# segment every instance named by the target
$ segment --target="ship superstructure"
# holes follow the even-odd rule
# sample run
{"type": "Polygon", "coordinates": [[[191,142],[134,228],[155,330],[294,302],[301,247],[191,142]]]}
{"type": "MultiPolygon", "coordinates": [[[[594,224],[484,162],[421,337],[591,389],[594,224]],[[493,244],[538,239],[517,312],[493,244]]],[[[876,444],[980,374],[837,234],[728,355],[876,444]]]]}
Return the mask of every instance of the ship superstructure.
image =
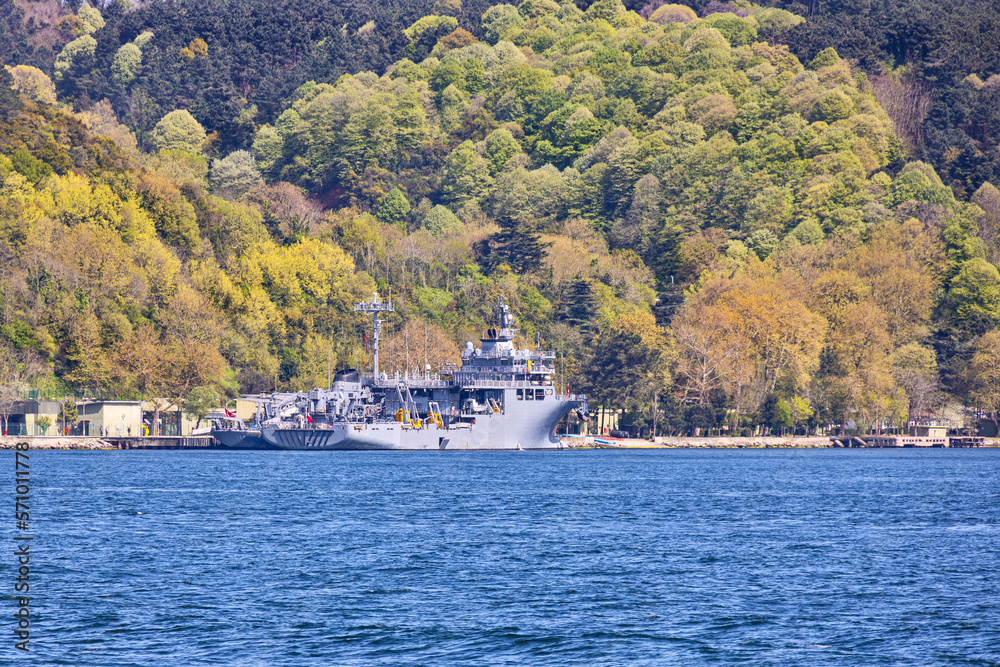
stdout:
{"type": "Polygon", "coordinates": [[[555,352],[515,348],[514,341],[517,332],[509,306],[502,300],[497,302],[494,318],[480,340],[479,348],[470,341],[462,352],[462,366],[450,374],[388,374],[379,370],[378,343],[381,332],[381,315],[393,311],[391,301],[382,301],[376,293],[370,302],[356,304],[355,310],[372,315],[373,349],[373,373],[367,376],[354,369],[338,371],[328,389],[315,389],[305,394],[276,394],[271,401],[261,401],[256,422],[248,431],[258,434],[268,445],[283,449],[403,449],[426,450],[485,449],[557,449],[563,446],[552,434],[557,423],[572,410],[587,419],[586,396],[556,393],[553,381],[555,352]]]}

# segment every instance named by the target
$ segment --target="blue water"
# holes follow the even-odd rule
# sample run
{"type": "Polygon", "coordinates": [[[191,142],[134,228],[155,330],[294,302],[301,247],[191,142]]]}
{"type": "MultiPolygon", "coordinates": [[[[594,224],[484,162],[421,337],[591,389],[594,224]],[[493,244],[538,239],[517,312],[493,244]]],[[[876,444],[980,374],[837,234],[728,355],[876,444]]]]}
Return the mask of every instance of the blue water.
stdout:
{"type": "MultiPolygon", "coordinates": [[[[13,618],[0,619],[0,654],[31,665],[846,665],[1000,665],[1000,450],[866,451],[599,451],[544,453],[184,452],[177,451],[31,452],[33,617],[30,661],[12,649],[13,618]]],[[[12,556],[0,556],[0,587],[13,590],[12,556]]],[[[12,512],[1,512],[3,528],[10,546],[12,512]]],[[[0,459],[13,470],[13,454],[4,451],[0,459]]],[[[3,490],[4,504],[13,503],[11,488],[3,490]]]]}

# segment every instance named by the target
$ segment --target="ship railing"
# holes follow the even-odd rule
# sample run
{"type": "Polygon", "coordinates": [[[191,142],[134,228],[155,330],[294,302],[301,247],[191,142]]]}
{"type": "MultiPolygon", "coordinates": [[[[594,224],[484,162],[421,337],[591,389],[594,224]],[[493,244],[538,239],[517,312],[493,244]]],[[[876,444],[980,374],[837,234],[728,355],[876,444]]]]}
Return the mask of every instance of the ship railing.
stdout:
{"type": "Polygon", "coordinates": [[[530,360],[534,363],[537,359],[552,360],[557,358],[556,351],[531,351],[526,355],[519,351],[509,352],[511,351],[494,351],[482,352],[478,355],[471,355],[463,351],[460,358],[467,360],[471,358],[484,359],[513,359],[522,361],[525,363],[530,360]]]}
{"type": "Polygon", "coordinates": [[[534,383],[528,381],[512,380],[500,380],[488,378],[468,378],[456,377],[456,383],[465,388],[518,388],[529,389],[550,388],[554,386],[550,383],[546,384],[534,383]]]}
{"type": "Polygon", "coordinates": [[[465,378],[456,376],[456,382],[463,387],[488,388],[529,388],[538,386],[526,381],[522,381],[500,380],[484,378],[465,378]]]}
{"type": "Polygon", "coordinates": [[[412,388],[446,388],[453,385],[451,382],[439,379],[411,378],[396,378],[391,376],[374,378],[370,373],[364,376],[366,380],[370,381],[376,386],[382,388],[395,388],[399,383],[403,383],[412,388]]]}
{"type": "Polygon", "coordinates": [[[514,358],[528,360],[528,359],[533,360],[541,358],[548,359],[555,359],[557,355],[555,351],[543,351],[529,351],[527,355],[522,355],[519,350],[515,355],[514,358]]]}
{"type": "Polygon", "coordinates": [[[554,373],[556,368],[552,365],[538,364],[531,364],[529,369],[529,365],[525,363],[521,363],[510,365],[472,363],[467,366],[465,371],[458,370],[457,373],[482,372],[487,371],[497,373],[516,373],[520,374],[529,373],[535,374],[546,373],[554,373]],[[469,368],[478,369],[472,371],[468,370],[469,368]]]}
{"type": "MultiPolygon", "coordinates": [[[[540,383],[542,380],[541,375],[548,375],[551,377],[554,373],[540,370],[536,373],[530,373],[531,379],[520,379],[514,380],[512,376],[528,375],[524,371],[513,369],[505,368],[499,371],[479,372],[459,372],[454,375],[456,382],[460,382],[468,380],[509,381],[524,382],[530,384],[531,382],[540,383]]],[[[547,383],[551,380],[545,380],[547,383]]]]}

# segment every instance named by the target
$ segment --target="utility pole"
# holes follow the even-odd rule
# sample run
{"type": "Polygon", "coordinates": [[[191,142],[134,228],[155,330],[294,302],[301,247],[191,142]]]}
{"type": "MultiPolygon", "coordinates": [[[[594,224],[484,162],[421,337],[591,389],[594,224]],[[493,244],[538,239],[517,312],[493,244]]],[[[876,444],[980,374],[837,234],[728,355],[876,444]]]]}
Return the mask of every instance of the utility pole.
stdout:
{"type": "Polygon", "coordinates": [[[655,441],[657,427],[658,409],[658,392],[654,390],[653,411],[653,431],[652,433],[654,441],[655,441]]]}
{"type": "Polygon", "coordinates": [[[562,347],[562,343],[560,343],[560,354],[561,358],[560,373],[560,385],[561,393],[568,394],[566,390],[565,381],[565,360],[564,353],[562,347]]]}

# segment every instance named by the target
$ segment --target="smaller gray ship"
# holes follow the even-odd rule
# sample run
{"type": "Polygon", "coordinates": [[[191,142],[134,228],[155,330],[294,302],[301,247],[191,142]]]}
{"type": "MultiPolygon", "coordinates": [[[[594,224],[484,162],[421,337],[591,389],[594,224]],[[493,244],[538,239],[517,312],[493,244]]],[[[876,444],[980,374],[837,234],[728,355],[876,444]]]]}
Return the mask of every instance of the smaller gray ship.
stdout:
{"type": "MultiPolygon", "coordinates": [[[[245,421],[227,410],[223,413],[210,415],[210,421],[212,426],[211,433],[215,440],[223,447],[233,449],[273,449],[263,438],[259,424],[259,420],[255,417],[253,426],[248,426],[245,421]]],[[[258,416],[260,413],[260,404],[271,404],[274,397],[261,397],[256,399],[258,403],[258,416]]]]}
{"type": "Polygon", "coordinates": [[[502,300],[497,303],[494,319],[476,347],[469,341],[462,354],[462,366],[448,376],[425,374],[420,376],[380,373],[378,353],[383,313],[392,312],[394,307],[376,294],[370,302],[355,304],[355,310],[372,316],[373,370],[371,376],[354,369],[339,370],[328,389],[315,389],[305,394],[278,394],[258,400],[258,410],[252,426],[215,422],[212,434],[225,446],[251,448],[259,446],[300,450],[407,450],[560,449],[565,447],[554,435],[555,426],[572,410],[583,420],[589,419],[585,396],[556,393],[553,380],[555,352],[516,348],[513,341],[517,332],[509,306],[502,300]]]}

